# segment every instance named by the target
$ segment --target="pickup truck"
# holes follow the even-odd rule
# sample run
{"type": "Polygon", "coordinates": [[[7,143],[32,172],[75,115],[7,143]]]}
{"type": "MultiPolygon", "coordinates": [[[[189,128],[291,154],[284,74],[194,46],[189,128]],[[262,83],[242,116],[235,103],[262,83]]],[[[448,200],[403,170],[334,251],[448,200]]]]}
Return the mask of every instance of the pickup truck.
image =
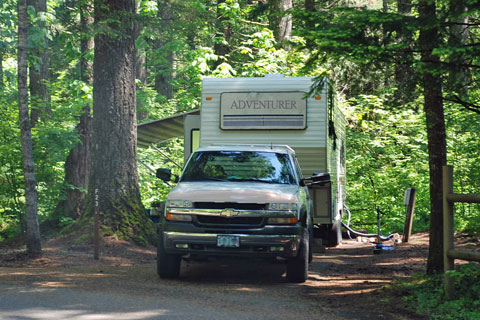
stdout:
{"type": "MultiPolygon", "coordinates": [[[[312,259],[311,247],[313,239],[312,203],[293,149],[287,146],[271,145],[220,145],[199,148],[191,155],[176,186],[168,195],[163,213],[160,218],[157,263],[157,273],[162,278],[179,278],[182,258],[228,257],[251,258],[274,258],[286,261],[286,273],[288,281],[299,283],[307,280],[308,266],[312,259]]],[[[168,169],[159,169],[156,176],[165,181],[170,181],[173,177],[168,169]]]]}

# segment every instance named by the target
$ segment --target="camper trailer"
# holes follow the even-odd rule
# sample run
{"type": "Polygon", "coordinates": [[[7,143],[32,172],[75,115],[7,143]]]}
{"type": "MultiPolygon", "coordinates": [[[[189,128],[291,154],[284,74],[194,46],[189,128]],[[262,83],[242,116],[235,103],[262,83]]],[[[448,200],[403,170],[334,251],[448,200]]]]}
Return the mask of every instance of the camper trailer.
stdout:
{"type": "MultiPolygon", "coordinates": [[[[274,257],[286,260],[287,278],[293,282],[304,282],[307,276],[308,264],[312,258],[313,238],[322,239],[323,245],[334,246],[341,241],[341,221],[345,198],[345,120],[336,103],[335,94],[325,78],[319,85],[320,90],[312,92],[313,79],[309,77],[287,77],[273,75],[259,78],[207,78],[203,80],[201,113],[185,115],[184,128],[186,165],[177,185],[168,196],[160,222],[158,254],[158,272],[161,277],[178,277],[182,257],[228,256],[249,257],[274,257]]],[[[168,169],[159,169],[156,176],[166,181],[173,179],[168,169]]]]}

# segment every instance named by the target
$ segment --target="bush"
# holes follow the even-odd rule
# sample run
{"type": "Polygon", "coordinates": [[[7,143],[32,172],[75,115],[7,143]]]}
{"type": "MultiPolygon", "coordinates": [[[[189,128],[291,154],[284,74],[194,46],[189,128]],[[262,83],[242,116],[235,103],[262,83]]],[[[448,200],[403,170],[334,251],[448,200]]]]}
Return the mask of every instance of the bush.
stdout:
{"type": "Polygon", "coordinates": [[[480,266],[477,262],[463,265],[458,266],[456,270],[449,273],[455,278],[455,287],[456,299],[452,300],[445,300],[443,281],[443,275],[436,275],[432,276],[420,275],[409,281],[397,283],[393,289],[405,293],[404,301],[408,304],[417,306],[417,311],[428,314],[429,318],[434,319],[454,319],[473,320],[480,319],[480,266]]]}

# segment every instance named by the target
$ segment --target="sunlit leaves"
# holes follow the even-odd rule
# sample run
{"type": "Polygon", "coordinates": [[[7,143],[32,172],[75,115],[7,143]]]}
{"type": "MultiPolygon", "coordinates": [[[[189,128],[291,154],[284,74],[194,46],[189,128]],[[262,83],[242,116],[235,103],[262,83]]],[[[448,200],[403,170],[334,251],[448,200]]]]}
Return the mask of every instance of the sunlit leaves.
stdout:
{"type": "Polygon", "coordinates": [[[347,185],[348,195],[347,202],[350,207],[355,226],[369,228],[371,232],[376,231],[376,206],[386,215],[382,217],[384,232],[399,232],[403,231],[405,208],[403,204],[404,191],[408,188],[417,187],[417,195],[416,218],[414,226],[415,230],[425,230],[427,227],[429,212],[428,188],[429,184],[426,143],[422,115],[412,110],[405,109],[394,112],[385,110],[384,100],[377,96],[360,96],[356,99],[352,99],[348,102],[346,110],[350,130],[347,131],[347,185]]]}

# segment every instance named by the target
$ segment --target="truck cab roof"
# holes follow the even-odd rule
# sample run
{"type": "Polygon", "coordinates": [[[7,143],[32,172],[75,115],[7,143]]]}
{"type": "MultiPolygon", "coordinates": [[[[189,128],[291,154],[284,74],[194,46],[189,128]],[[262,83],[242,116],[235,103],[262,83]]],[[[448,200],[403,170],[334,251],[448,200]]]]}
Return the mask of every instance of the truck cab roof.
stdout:
{"type": "Polygon", "coordinates": [[[196,149],[195,152],[208,151],[240,151],[263,152],[272,152],[284,154],[295,154],[295,152],[292,148],[287,145],[282,145],[260,144],[214,144],[209,146],[196,149]]]}

